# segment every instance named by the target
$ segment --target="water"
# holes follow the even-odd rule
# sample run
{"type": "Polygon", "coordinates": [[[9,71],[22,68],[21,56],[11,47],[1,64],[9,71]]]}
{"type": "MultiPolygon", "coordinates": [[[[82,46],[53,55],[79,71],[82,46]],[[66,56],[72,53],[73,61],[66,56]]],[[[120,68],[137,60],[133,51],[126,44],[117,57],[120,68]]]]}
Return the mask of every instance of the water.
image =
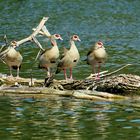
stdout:
{"type": "MultiPolygon", "coordinates": [[[[46,25],[51,34],[57,33],[61,34],[64,40],[63,42],[57,42],[61,51],[63,46],[69,47],[68,43],[70,35],[74,34],[78,34],[82,42],[77,42],[76,44],[80,52],[81,58],[79,63],[73,72],[75,79],[82,79],[88,76],[91,72],[91,68],[85,64],[84,60],[89,49],[96,41],[101,40],[103,41],[108,53],[108,59],[105,65],[102,66],[102,70],[109,70],[111,71],[124,65],[129,63],[134,64],[119,73],[130,73],[139,75],[139,71],[140,65],[139,61],[140,47],[139,48],[140,40],[140,25],[139,27],[140,20],[139,16],[140,10],[140,0],[68,0],[4,0],[0,0],[0,45],[3,41],[3,35],[7,33],[8,40],[20,40],[26,37],[32,33],[32,28],[37,26],[43,16],[48,16],[51,18],[47,21],[46,25]]],[[[118,103],[104,102],[96,102],[84,100],[78,100],[69,98],[55,97],[34,98],[10,97],[0,97],[0,139],[32,139],[58,139],[94,139],[98,140],[107,139],[115,140],[122,139],[140,139],[140,118],[139,107],[128,106],[129,101],[124,105],[118,105],[118,103]]],[[[23,77],[29,77],[31,69],[33,69],[33,76],[37,78],[44,78],[45,72],[37,69],[38,63],[33,62],[39,49],[32,43],[26,43],[17,48],[20,51],[24,58],[20,75],[23,77]]],[[[0,73],[9,73],[7,66],[0,62],[0,73]]],[[[38,37],[39,40],[45,49],[49,44],[46,39],[42,37],[38,37]]],[[[54,78],[64,79],[63,78],[62,72],[54,78]]]]}
{"type": "Polygon", "coordinates": [[[118,104],[111,102],[101,102],[97,101],[81,100],[72,98],[70,99],[66,97],[49,96],[36,98],[30,97],[23,97],[19,96],[7,97],[2,96],[0,99],[0,138],[3,140],[28,139],[73,139],[75,140],[80,139],[86,139],[107,140],[112,139],[110,140],[136,139],[140,139],[140,108],[135,108],[131,105],[132,103],[119,102],[118,104]]]}
{"type": "MultiPolygon", "coordinates": [[[[63,42],[57,42],[61,51],[63,46],[69,47],[69,42],[70,35],[77,33],[82,41],[76,43],[79,50],[81,57],[79,64],[74,70],[73,74],[77,79],[81,79],[87,77],[91,72],[91,68],[83,61],[86,57],[86,55],[89,49],[96,41],[101,40],[103,41],[105,46],[108,53],[108,59],[105,65],[102,66],[102,70],[110,69],[111,71],[122,66],[129,63],[134,65],[125,69],[120,73],[128,73],[139,74],[139,70],[140,66],[139,60],[140,46],[139,48],[140,40],[140,28],[139,24],[140,22],[139,15],[140,11],[139,6],[140,3],[139,0],[131,1],[133,0],[117,0],[119,1],[111,0],[85,0],[72,0],[68,1],[64,0],[39,0],[41,1],[33,0],[9,0],[3,1],[1,0],[0,3],[0,39],[2,43],[3,34],[7,34],[9,40],[20,40],[26,37],[32,33],[32,28],[36,27],[42,18],[44,16],[48,16],[51,18],[47,21],[46,25],[51,34],[57,33],[61,34],[64,40],[63,42]]],[[[44,72],[37,69],[38,63],[34,63],[35,57],[39,49],[32,43],[28,43],[20,46],[18,49],[23,55],[24,59],[21,71],[21,76],[25,77],[29,77],[30,69],[33,68],[34,77],[40,78],[44,78],[44,72]]],[[[46,43],[46,39],[40,37],[38,38],[41,43],[43,47],[48,48],[49,42],[46,43]]],[[[8,73],[9,71],[5,65],[1,64],[2,69],[0,69],[0,72],[4,72],[8,73]]],[[[58,78],[63,79],[62,73],[55,77],[58,78]]]]}

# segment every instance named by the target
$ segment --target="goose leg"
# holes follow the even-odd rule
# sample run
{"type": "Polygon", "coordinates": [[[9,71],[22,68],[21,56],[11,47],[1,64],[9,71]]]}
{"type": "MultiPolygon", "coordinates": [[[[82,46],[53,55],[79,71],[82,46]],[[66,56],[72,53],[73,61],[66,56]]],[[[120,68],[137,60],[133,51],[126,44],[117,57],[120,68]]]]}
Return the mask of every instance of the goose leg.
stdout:
{"type": "Polygon", "coordinates": [[[10,77],[13,77],[12,72],[12,67],[9,67],[10,71],[10,77]]]}
{"type": "Polygon", "coordinates": [[[92,66],[92,73],[95,74],[96,74],[96,64],[95,62],[92,66]]]}
{"type": "Polygon", "coordinates": [[[51,72],[51,68],[49,67],[47,67],[47,77],[46,77],[44,82],[44,86],[47,87],[49,86],[53,78],[53,76],[51,72]]]}
{"type": "Polygon", "coordinates": [[[70,68],[70,80],[73,80],[72,72],[72,68],[70,68]]]}
{"type": "Polygon", "coordinates": [[[98,63],[98,73],[96,79],[99,80],[100,78],[100,73],[99,75],[100,71],[100,63],[98,63]]]}
{"type": "Polygon", "coordinates": [[[17,78],[19,78],[19,66],[17,69],[17,78]]]}
{"type": "Polygon", "coordinates": [[[47,76],[50,77],[51,77],[51,70],[48,66],[47,71],[47,76]]]}
{"type": "Polygon", "coordinates": [[[68,80],[66,72],[66,69],[63,69],[65,80],[68,80]]]}
{"type": "Polygon", "coordinates": [[[97,78],[96,69],[96,64],[95,62],[92,66],[92,72],[94,76],[92,77],[96,79],[97,78]]]}

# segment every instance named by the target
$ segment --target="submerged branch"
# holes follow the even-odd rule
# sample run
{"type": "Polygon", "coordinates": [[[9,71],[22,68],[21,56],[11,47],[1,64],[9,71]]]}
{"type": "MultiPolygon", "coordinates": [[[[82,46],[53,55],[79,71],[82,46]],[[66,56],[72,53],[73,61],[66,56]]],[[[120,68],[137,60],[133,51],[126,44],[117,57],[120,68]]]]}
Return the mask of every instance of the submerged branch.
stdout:
{"type": "Polygon", "coordinates": [[[26,95],[24,94],[32,95],[30,94],[39,95],[52,95],[65,96],[74,97],[78,99],[83,99],[94,100],[111,101],[113,101],[115,99],[126,99],[126,97],[117,95],[111,95],[107,93],[104,94],[96,91],[92,91],[84,90],[80,91],[72,90],[71,91],[69,90],[59,91],[55,89],[48,88],[42,87],[44,88],[35,87],[31,87],[23,86],[21,87],[1,87],[0,90],[0,95],[13,94],[24,95],[22,94],[26,95]]]}

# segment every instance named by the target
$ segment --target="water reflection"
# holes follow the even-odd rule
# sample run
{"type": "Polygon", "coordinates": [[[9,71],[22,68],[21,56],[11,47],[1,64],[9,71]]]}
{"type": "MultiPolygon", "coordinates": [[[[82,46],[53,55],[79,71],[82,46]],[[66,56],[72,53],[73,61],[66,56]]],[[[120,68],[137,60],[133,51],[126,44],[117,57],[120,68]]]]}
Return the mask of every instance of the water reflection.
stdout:
{"type": "Polygon", "coordinates": [[[139,135],[140,123],[139,115],[139,110],[136,111],[134,108],[122,107],[116,105],[108,102],[96,102],[85,100],[78,100],[73,98],[57,97],[51,96],[46,97],[42,98],[5,97],[0,97],[0,108],[1,106],[0,115],[0,124],[1,122],[0,128],[1,138],[5,137],[10,138],[18,138],[27,139],[32,137],[34,139],[46,138],[57,139],[92,139],[93,137],[96,139],[107,139],[117,134],[117,138],[124,136],[124,132],[129,134],[129,131],[133,131],[135,135],[139,135]]]}

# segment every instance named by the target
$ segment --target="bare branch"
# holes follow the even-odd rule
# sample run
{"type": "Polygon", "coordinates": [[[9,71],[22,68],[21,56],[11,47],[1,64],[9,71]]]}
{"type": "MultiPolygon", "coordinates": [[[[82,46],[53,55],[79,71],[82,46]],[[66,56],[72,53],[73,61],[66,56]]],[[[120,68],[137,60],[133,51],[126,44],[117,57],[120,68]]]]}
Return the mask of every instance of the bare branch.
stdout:
{"type": "Polygon", "coordinates": [[[51,35],[49,31],[47,29],[45,25],[42,27],[42,30],[47,37],[50,37],[51,35]]]}
{"type": "Polygon", "coordinates": [[[42,46],[37,39],[33,36],[32,38],[35,43],[40,49],[44,51],[43,47],[42,46]]]}
{"type": "Polygon", "coordinates": [[[41,52],[41,48],[36,56],[35,60],[36,62],[39,57],[42,51],[41,52]]]}
{"type": "MultiPolygon", "coordinates": [[[[39,31],[40,36],[41,35],[45,35],[43,31],[39,31]]],[[[37,30],[35,29],[37,28],[32,28],[33,31],[37,30]]]]}
{"type": "MultiPolygon", "coordinates": [[[[86,79],[90,79],[98,75],[96,72],[95,74],[91,74],[91,75],[85,78],[86,79]]],[[[103,75],[109,71],[107,70],[108,71],[103,71],[99,73],[100,77],[103,76],[105,76],[103,75]]]]}
{"type": "MultiPolygon", "coordinates": [[[[48,30],[45,25],[42,27],[42,31],[39,31],[39,34],[44,35],[48,37],[52,36],[51,35],[49,31],[48,30]]],[[[31,29],[34,31],[37,29],[35,28],[31,29]]]]}
{"type": "Polygon", "coordinates": [[[18,46],[24,43],[32,40],[32,38],[36,36],[40,31],[44,25],[46,21],[47,21],[49,17],[43,17],[43,18],[39,24],[36,29],[30,36],[19,41],[17,41],[17,45],[15,46],[18,46]]]}
{"type": "Polygon", "coordinates": [[[101,78],[104,77],[112,75],[118,72],[127,67],[133,65],[131,64],[126,64],[126,65],[112,72],[106,74],[102,76],[101,77],[101,78]]]}

